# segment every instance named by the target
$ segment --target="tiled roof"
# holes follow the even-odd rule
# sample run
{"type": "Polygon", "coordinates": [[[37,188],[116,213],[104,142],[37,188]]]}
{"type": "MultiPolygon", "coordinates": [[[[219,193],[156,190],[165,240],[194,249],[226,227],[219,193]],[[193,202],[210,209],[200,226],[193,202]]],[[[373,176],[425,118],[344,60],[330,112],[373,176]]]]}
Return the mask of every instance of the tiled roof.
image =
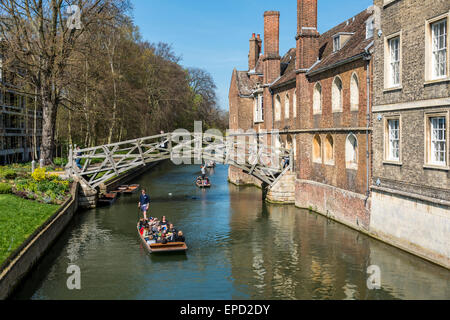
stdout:
{"type": "Polygon", "coordinates": [[[296,78],[295,68],[296,52],[296,48],[291,48],[283,57],[281,60],[281,76],[276,82],[272,84],[272,87],[277,86],[279,86],[292,80],[296,78]]]}
{"type": "Polygon", "coordinates": [[[253,89],[254,89],[256,85],[250,78],[247,71],[236,71],[236,75],[237,87],[240,95],[245,96],[249,96],[253,93],[253,89]]]}
{"type": "Polygon", "coordinates": [[[364,52],[366,47],[373,41],[373,38],[366,39],[366,22],[372,14],[367,10],[365,10],[354,17],[338,25],[320,36],[319,41],[319,46],[318,57],[320,62],[313,66],[309,73],[328,67],[356,56],[364,52]],[[354,33],[339,51],[333,53],[333,38],[336,34],[341,33],[354,33]]]}

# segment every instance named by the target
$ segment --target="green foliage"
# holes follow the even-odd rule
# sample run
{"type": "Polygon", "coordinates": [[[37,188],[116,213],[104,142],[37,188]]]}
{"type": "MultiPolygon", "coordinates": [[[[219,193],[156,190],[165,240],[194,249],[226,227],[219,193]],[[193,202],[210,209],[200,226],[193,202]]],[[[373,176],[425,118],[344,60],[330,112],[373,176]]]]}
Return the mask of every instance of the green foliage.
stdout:
{"type": "Polygon", "coordinates": [[[68,162],[67,158],[55,158],[54,157],[53,162],[56,166],[62,167],[66,166],[68,162]]]}
{"type": "Polygon", "coordinates": [[[0,169],[0,177],[10,180],[12,180],[16,178],[17,177],[17,173],[12,169],[8,168],[4,168],[0,169]]]}
{"type": "Polygon", "coordinates": [[[12,186],[6,183],[0,183],[0,194],[8,194],[12,193],[12,186]]]}
{"type": "Polygon", "coordinates": [[[0,265],[15,250],[40,226],[60,207],[56,205],[43,204],[33,201],[22,199],[13,195],[0,195],[0,265]]]}

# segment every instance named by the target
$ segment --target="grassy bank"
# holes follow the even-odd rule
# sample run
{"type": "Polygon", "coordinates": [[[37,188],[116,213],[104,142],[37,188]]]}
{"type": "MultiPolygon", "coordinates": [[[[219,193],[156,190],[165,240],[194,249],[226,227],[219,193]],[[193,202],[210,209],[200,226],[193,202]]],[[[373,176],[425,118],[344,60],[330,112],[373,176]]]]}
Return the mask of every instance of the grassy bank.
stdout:
{"type": "Polygon", "coordinates": [[[11,253],[15,250],[38,228],[59,209],[58,205],[45,204],[34,201],[26,200],[10,194],[0,194],[0,265],[4,262],[11,253]]]}

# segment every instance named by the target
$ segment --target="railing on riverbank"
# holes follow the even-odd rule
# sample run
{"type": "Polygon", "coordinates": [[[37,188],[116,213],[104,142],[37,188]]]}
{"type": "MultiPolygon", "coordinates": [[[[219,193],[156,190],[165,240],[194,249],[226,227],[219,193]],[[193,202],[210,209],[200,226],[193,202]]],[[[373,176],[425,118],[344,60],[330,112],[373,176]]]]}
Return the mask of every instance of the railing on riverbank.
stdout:
{"type": "Polygon", "coordinates": [[[293,157],[292,151],[281,147],[277,148],[261,142],[254,136],[238,136],[225,138],[218,136],[186,132],[178,132],[147,137],[89,148],[73,150],[69,153],[69,161],[67,168],[69,175],[78,178],[91,188],[95,189],[103,183],[132,169],[140,167],[150,163],[170,159],[176,164],[200,164],[206,161],[214,161],[221,164],[232,165],[255,177],[270,187],[277,183],[284,173],[292,169],[293,157]]]}

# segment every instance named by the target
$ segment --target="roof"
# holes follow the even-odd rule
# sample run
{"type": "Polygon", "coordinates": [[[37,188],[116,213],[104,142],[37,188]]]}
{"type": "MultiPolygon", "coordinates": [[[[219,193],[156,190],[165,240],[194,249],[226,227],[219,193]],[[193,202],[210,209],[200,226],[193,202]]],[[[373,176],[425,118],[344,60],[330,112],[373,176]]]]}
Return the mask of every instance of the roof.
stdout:
{"type": "Polygon", "coordinates": [[[364,53],[366,48],[370,45],[373,40],[373,38],[366,39],[366,22],[373,14],[368,10],[364,10],[352,18],[344,22],[324,33],[319,38],[318,63],[314,65],[308,73],[313,73],[334,65],[337,63],[350,59],[364,53]],[[333,53],[333,37],[339,33],[354,33],[339,51],[333,53]]]}
{"type": "Polygon", "coordinates": [[[256,84],[250,78],[247,71],[237,71],[236,69],[236,78],[239,95],[244,96],[249,96],[253,94],[253,89],[255,88],[256,84]]]}
{"type": "Polygon", "coordinates": [[[291,81],[296,79],[295,60],[296,62],[296,48],[291,48],[283,57],[281,60],[281,74],[280,78],[273,83],[271,87],[278,87],[291,81]]]}

